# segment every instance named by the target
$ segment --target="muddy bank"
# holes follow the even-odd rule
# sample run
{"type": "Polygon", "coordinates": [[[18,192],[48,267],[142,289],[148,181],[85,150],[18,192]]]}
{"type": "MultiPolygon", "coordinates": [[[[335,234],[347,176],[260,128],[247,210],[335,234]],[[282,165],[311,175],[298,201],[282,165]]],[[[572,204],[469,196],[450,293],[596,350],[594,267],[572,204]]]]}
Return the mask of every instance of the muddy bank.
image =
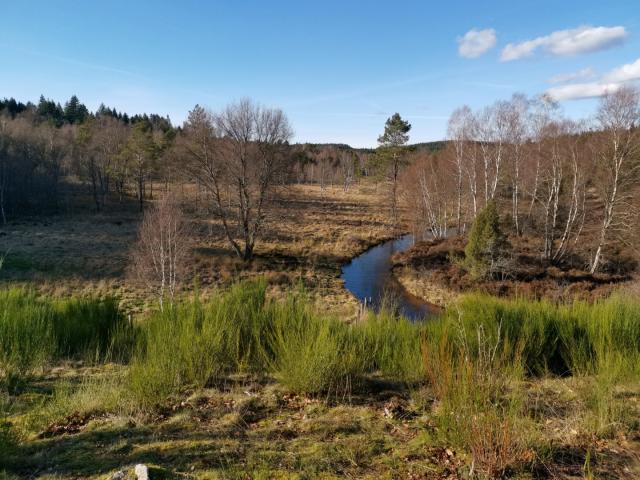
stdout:
{"type": "Polygon", "coordinates": [[[437,305],[446,306],[464,292],[479,292],[502,297],[537,299],[544,299],[560,302],[577,299],[591,301],[609,296],[617,288],[632,280],[632,276],[609,273],[590,274],[589,272],[566,265],[553,265],[540,258],[537,238],[522,237],[510,239],[512,247],[509,257],[509,270],[497,278],[481,279],[473,278],[463,266],[464,250],[466,239],[460,236],[453,236],[446,239],[420,241],[405,251],[393,256],[393,270],[397,279],[410,293],[437,305]]]}

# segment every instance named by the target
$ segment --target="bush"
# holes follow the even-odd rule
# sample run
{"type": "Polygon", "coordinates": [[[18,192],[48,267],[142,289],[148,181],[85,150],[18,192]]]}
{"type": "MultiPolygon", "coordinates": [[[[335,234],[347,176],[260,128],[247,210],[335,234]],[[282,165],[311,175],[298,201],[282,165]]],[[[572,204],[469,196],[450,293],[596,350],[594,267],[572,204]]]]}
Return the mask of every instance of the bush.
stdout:
{"type": "Polygon", "coordinates": [[[478,467],[483,463],[486,474],[499,471],[508,464],[499,459],[515,458],[522,453],[524,446],[514,440],[526,437],[526,433],[517,431],[526,414],[522,409],[523,388],[518,387],[524,375],[543,376],[550,373],[583,377],[583,383],[588,386],[582,394],[587,408],[584,425],[588,432],[605,436],[625,426],[632,427],[635,423],[619,394],[620,385],[636,383],[640,378],[640,306],[631,299],[615,297],[592,304],[581,302],[559,305],[544,301],[506,300],[480,295],[468,295],[448,309],[441,319],[427,324],[423,345],[424,367],[435,397],[440,401],[439,420],[448,440],[484,458],[475,460],[478,467]]]}
{"type": "Polygon", "coordinates": [[[275,325],[273,343],[274,354],[272,368],[278,379],[291,390],[304,393],[333,392],[337,393],[348,391],[352,385],[365,371],[367,358],[362,337],[354,332],[353,328],[335,319],[319,317],[311,312],[309,308],[298,299],[291,299],[285,304],[275,308],[275,325]]]}
{"type": "Polygon", "coordinates": [[[145,324],[131,368],[130,377],[131,387],[141,404],[147,405],[161,401],[172,393],[187,385],[204,386],[217,380],[224,374],[241,371],[250,372],[264,372],[268,367],[272,354],[269,339],[273,337],[270,306],[265,301],[266,282],[260,281],[234,285],[230,291],[205,303],[201,302],[197,296],[192,300],[166,306],[163,310],[154,312],[152,316],[145,324]]]}
{"type": "Polygon", "coordinates": [[[20,378],[37,368],[42,368],[52,361],[65,358],[106,358],[112,349],[118,350],[121,356],[125,355],[125,349],[113,343],[116,333],[118,339],[123,340],[132,336],[131,328],[124,317],[118,310],[117,302],[112,299],[93,299],[45,300],[37,298],[34,292],[20,289],[0,290],[0,376],[5,382],[15,378],[20,378]]]}
{"type": "Polygon", "coordinates": [[[358,325],[366,339],[366,350],[363,354],[369,359],[371,371],[378,371],[387,377],[411,384],[424,381],[424,373],[421,354],[421,341],[424,324],[413,322],[396,315],[390,310],[383,310],[376,314],[370,313],[365,322],[358,325]]]}
{"type": "Polygon", "coordinates": [[[495,200],[491,200],[487,204],[485,208],[479,212],[470,230],[468,242],[465,248],[465,265],[473,277],[481,278],[495,273],[503,269],[505,261],[505,255],[509,247],[508,242],[500,227],[500,220],[495,200]]]}
{"type": "Polygon", "coordinates": [[[183,388],[210,384],[231,373],[244,372],[273,375],[288,388],[299,393],[342,393],[349,390],[364,374],[378,371],[408,382],[420,381],[423,377],[420,353],[420,334],[422,327],[388,313],[370,316],[365,323],[350,326],[339,320],[320,316],[313,311],[303,293],[292,294],[284,301],[267,301],[265,297],[265,281],[238,283],[229,291],[203,303],[196,299],[179,303],[156,313],[146,322],[130,372],[129,383],[140,405],[150,407],[183,388]]]}

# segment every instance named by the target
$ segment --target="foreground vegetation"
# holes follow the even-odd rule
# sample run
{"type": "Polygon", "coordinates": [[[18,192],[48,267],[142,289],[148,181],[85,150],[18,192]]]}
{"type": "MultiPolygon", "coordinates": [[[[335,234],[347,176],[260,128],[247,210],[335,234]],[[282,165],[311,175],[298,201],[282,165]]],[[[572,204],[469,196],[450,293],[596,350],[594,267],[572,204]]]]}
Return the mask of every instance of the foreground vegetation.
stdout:
{"type": "Polygon", "coordinates": [[[290,293],[285,300],[268,300],[265,281],[240,284],[205,301],[195,296],[129,324],[110,300],[47,301],[23,290],[4,291],[0,296],[0,369],[2,376],[1,466],[9,476],[98,477],[141,461],[159,466],[164,475],[203,478],[378,476],[424,478],[452,478],[469,474],[492,478],[507,476],[537,478],[610,472],[611,478],[633,478],[637,473],[638,400],[640,396],[640,305],[626,298],[565,305],[467,295],[436,319],[422,324],[413,324],[386,311],[351,325],[317,314],[302,291],[290,293]]]}

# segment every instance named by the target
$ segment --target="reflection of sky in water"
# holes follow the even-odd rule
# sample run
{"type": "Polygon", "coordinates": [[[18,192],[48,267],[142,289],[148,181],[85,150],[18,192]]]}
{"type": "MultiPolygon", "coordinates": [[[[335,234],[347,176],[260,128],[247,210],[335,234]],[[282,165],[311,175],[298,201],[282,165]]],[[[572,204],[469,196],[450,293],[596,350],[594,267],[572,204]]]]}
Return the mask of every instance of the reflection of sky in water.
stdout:
{"type": "Polygon", "coordinates": [[[400,313],[411,319],[421,319],[430,313],[429,305],[408,293],[399,283],[391,273],[391,257],[394,253],[406,250],[413,244],[413,235],[406,235],[397,239],[383,243],[370,249],[354,259],[342,268],[342,278],[345,283],[345,287],[361,301],[371,305],[377,310],[385,297],[395,303],[400,313]]]}

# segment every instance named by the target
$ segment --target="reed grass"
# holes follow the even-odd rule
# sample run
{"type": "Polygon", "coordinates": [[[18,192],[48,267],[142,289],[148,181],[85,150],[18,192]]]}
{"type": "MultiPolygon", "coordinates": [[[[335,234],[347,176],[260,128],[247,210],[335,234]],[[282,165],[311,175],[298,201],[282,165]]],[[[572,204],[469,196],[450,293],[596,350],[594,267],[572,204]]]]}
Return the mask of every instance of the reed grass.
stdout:
{"type": "Polygon", "coordinates": [[[22,289],[0,290],[0,380],[10,383],[29,374],[36,369],[44,367],[53,361],[61,359],[83,359],[100,361],[104,359],[112,352],[116,352],[120,358],[126,356],[126,345],[134,336],[133,330],[120,312],[114,299],[83,298],[60,300],[50,300],[38,298],[34,292],[22,289]]]}

